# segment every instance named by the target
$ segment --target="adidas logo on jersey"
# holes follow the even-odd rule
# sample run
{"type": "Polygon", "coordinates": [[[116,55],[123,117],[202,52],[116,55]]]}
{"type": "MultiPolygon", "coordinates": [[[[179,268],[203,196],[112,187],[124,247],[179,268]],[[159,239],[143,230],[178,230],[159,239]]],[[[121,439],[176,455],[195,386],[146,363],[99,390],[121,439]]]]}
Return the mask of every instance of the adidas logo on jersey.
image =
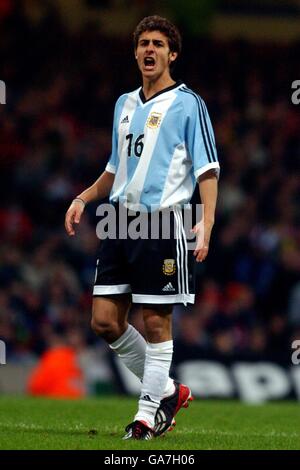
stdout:
{"type": "Polygon", "coordinates": [[[128,123],[129,123],[129,119],[127,114],[126,118],[125,116],[121,122],[121,124],[128,123]]]}
{"type": "Polygon", "coordinates": [[[175,291],[175,289],[170,281],[162,290],[163,291],[175,291]]]}
{"type": "Polygon", "coordinates": [[[143,395],[145,396],[141,397],[142,400],[151,402],[155,403],[151,398],[149,395],[143,395]]]}

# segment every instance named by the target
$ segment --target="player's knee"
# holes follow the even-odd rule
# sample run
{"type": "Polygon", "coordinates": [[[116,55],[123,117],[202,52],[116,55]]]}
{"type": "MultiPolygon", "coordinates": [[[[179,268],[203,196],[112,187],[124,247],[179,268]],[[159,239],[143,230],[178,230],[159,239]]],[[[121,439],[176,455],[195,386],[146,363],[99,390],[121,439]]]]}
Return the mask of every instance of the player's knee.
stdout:
{"type": "Polygon", "coordinates": [[[92,316],[91,323],[91,327],[94,332],[99,336],[101,336],[107,331],[110,329],[110,324],[104,321],[98,320],[96,317],[92,316]]]}
{"type": "Polygon", "coordinates": [[[145,319],[145,330],[148,341],[151,342],[155,343],[162,342],[168,339],[169,339],[171,333],[170,331],[170,327],[169,323],[165,321],[161,321],[161,319],[156,317],[153,317],[145,319]]]}
{"type": "Polygon", "coordinates": [[[120,328],[118,324],[112,321],[106,320],[108,319],[98,318],[93,315],[92,318],[91,322],[91,326],[92,330],[96,333],[96,335],[101,337],[107,341],[112,342],[120,336],[120,328]]]}

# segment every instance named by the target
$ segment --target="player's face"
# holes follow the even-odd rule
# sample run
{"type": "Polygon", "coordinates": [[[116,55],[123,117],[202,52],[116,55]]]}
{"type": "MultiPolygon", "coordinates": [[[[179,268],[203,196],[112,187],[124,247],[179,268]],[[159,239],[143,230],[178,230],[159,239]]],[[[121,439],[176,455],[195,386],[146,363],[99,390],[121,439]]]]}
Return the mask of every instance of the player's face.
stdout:
{"type": "Polygon", "coordinates": [[[159,77],[164,73],[169,71],[170,63],[176,59],[178,53],[170,51],[167,37],[162,33],[158,31],[146,31],[140,35],[135,53],[136,58],[143,77],[153,80],[159,77]]]}

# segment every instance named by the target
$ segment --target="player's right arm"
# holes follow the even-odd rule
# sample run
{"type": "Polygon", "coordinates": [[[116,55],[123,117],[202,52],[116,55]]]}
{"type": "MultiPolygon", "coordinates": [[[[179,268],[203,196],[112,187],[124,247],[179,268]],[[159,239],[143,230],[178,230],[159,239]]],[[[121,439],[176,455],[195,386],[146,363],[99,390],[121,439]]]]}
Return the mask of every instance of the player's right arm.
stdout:
{"type": "Polygon", "coordinates": [[[95,182],[89,187],[77,196],[72,202],[66,213],[65,220],[65,228],[69,236],[75,236],[74,224],[79,224],[83,211],[84,213],[85,205],[97,199],[102,199],[109,195],[113,184],[115,175],[105,170],[95,182]]]}

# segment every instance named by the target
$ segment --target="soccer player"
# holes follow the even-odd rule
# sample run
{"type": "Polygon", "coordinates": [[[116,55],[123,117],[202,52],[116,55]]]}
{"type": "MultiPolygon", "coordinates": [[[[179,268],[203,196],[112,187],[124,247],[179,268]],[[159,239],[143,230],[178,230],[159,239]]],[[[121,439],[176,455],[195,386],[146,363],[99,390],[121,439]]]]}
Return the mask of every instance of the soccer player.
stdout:
{"type": "MultiPolygon", "coordinates": [[[[171,235],[169,240],[163,238],[153,239],[107,238],[100,243],[93,296],[92,327],[96,333],[107,341],[111,349],[116,352],[125,365],[141,380],[141,393],[136,414],[133,420],[126,428],[124,439],[148,439],[161,435],[172,428],[175,422],[174,417],[181,407],[186,407],[192,398],[189,387],[171,379],[169,373],[173,351],[171,320],[172,308],[175,303],[194,303],[194,280],[193,265],[204,260],[208,252],[216,205],[219,168],[212,126],[204,101],[184,84],[173,80],[170,71],[181,50],[181,37],[176,27],[167,20],[158,16],[151,16],[143,19],[138,25],[134,33],[134,52],[142,78],[142,86],[136,90],[121,96],[115,106],[111,156],[105,170],[95,183],[76,197],[67,211],[65,224],[68,235],[75,235],[74,225],[79,223],[86,204],[96,199],[100,199],[110,194],[110,201],[118,210],[122,204],[130,210],[141,206],[150,212],[157,209],[158,213],[171,208],[170,222],[176,236],[171,235]],[[193,253],[188,252],[180,208],[190,201],[197,183],[204,209],[202,234],[193,253]],[[126,320],[131,303],[140,303],[145,327],[146,339],[126,320]]],[[[200,222],[193,229],[196,234],[200,231],[200,222]]]]}

